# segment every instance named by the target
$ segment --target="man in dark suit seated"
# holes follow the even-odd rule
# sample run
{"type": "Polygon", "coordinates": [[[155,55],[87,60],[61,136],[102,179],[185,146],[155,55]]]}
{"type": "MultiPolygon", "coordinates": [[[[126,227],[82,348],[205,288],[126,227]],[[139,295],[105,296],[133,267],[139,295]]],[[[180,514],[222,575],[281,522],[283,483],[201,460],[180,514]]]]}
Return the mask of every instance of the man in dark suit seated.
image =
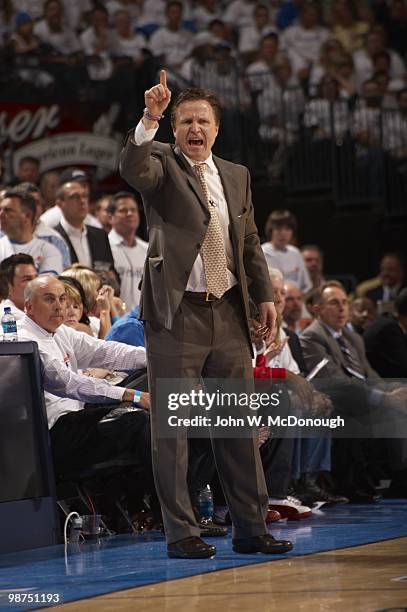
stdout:
{"type": "MultiPolygon", "coordinates": [[[[349,316],[349,305],[347,296],[341,284],[335,281],[326,282],[320,289],[316,301],[316,310],[318,317],[301,335],[300,340],[307,366],[310,370],[325,358],[329,361],[318,375],[328,386],[327,393],[331,394],[337,411],[350,418],[364,419],[367,424],[373,414],[375,419],[382,417],[389,419],[391,414],[392,402],[396,397],[401,399],[401,407],[405,409],[406,400],[405,389],[395,389],[388,392],[384,382],[368,362],[362,338],[345,327],[349,316]],[[371,389],[365,383],[371,383],[371,389]]],[[[343,439],[335,440],[334,466],[338,489],[353,501],[377,501],[372,480],[367,469],[368,462],[375,460],[376,440],[362,439],[343,439]]],[[[393,438],[386,446],[392,449],[393,455],[392,467],[399,472],[407,468],[406,440],[393,438]]]]}
{"type": "Polygon", "coordinates": [[[385,313],[383,314],[365,330],[364,336],[367,358],[377,372],[384,378],[407,378],[407,287],[399,293],[394,302],[395,314],[385,313]]]}
{"type": "Polygon", "coordinates": [[[376,302],[380,301],[384,303],[394,302],[397,295],[406,284],[404,264],[403,260],[400,254],[394,252],[390,252],[383,255],[380,262],[380,269],[379,276],[381,280],[381,284],[377,287],[366,292],[366,296],[376,302]]]}

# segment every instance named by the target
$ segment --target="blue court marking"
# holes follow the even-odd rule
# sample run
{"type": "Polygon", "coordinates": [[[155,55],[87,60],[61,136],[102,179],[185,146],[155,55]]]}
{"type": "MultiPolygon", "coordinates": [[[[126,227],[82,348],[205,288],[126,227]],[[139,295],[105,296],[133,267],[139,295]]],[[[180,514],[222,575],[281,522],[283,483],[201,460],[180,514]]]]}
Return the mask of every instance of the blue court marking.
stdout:
{"type": "Polygon", "coordinates": [[[98,541],[68,546],[68,555],[65,561],[63,545],[0,555],[0,610],[32,609],[36,606],[9,605],[8,592],[43,593],[60,593],[63,601],[67,602],[163,581],[172,580],[214,571],[349,547],[400,537],[407,536],[407,500],[387,500],[374,505],[344,505],[321,510],[308,519],[295,522],[275,523],[270,529],[275,538],[290,539],[294,544],[294,551],[284,555],[239,555],[232,552],[230,537],[210,539],[218,548],[217,556],[211,560],[189,560],[167,559],[165,541],[161,534],[127,535],[103,538],[98,541]]]}

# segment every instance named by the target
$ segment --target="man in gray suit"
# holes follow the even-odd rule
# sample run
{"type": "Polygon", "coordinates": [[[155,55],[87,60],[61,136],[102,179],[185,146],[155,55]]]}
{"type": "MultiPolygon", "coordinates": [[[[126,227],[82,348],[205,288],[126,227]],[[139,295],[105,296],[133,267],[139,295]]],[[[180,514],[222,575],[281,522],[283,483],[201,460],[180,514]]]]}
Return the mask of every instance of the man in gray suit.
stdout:
{"type": "MultiPolygon", "coordinates": [[[[261,330],[267,338],[274,333],[276,316],[267,269],[254,221],[249,174],[246,168],[213,156],[211,150],[219,130],[220,106],[212,92],[194,89],[182,92],[173,105],[171,117],[175,146],[153,141],[162,114],[169,105],[171,94],[167,86],[165,70],[160,73],[160,83],[145,92],[145,108],[142,120],[128,135],[121,156],[121,173],[128,183],[142,194],[149,230],[149,246],[144,272],[141,294],[141,317],[144,321],[152,408],[153,463],[158,494],[160,499],[170,558],[200,558],[213,556],[217,549],[201,541],[187,486],[187,440],[185,431],[179,430],[176,438],[164,437],[158,433],[159,412],[165,413],[169,406],[159,405],[157,378],[178,379],[222,378],[251,379],[252,375],[249,323],[249,294],[259,308],[261,330]]],[[[237,552],[281,553],[293,548],[290,542],[276,540],[268,534],[264,520],[268,498],[256,440],[248,437],[240,439],[211,439],[218,470],[233,521],[233,549],[237,552]]]]}

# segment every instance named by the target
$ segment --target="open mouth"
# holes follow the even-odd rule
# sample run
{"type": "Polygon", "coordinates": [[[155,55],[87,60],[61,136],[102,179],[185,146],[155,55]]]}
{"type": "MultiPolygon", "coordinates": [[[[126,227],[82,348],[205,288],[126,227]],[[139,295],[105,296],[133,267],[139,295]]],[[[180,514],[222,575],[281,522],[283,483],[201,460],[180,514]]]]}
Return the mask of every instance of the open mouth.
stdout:
{"type": "Polygon", "coordinates": [[[203,140],[201,139],[189,139],[188,142],[189,145],[192,146],[202,146],[203,144],[203,140]]]}

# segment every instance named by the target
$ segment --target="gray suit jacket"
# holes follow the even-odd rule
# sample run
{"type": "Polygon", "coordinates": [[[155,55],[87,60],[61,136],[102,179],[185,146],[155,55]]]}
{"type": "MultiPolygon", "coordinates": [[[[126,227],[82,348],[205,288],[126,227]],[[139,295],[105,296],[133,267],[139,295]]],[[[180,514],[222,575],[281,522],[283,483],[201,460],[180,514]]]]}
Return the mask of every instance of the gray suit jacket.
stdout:
{"type": "MultiPolygon", "coordinates": [[[[149,232],[149,246],[144,271],[141,294],[140,315],[143,320],[155,322],[171,330],[174,315],[182,299],[193,264],[200,249],[208,226],[210,215],[204,194],[197,177],[178,147],[154,141],[139,146],[135,144],[132,130],[128,135],[121,154],[120,171],[124,179],[133,187],[142,194],[149,232]]],[[[230,221],[230,232],[238,281],[247,321],[249,317],[249,294],[256,303],[271,301],[273,296],[266,263],[261,247],[255,223],[251,196],[249,171],[244,167],[224,160],[214,156],[214,161],[219,171],[228,206],[230,221]]]]}
{"type": "MultiPolygon", "coordinates": [[[[325,326],[319,320],[314,320],[304,331],[300,337],[300,341],[308,371],[312,369],[324,358],[329,359],[329,363],[321,370],[318,376],[322,378],[341,378],[348,377],[345,367],[346,363],[342,352],[338,343],[325,326]]],[[[343,335],[354,349],[358,356],[361,368],[365,376],[368,380],[380,382],[381,380],[379,376],[370,365],[366,357],[363,339],[358,335],[345,328],[342,331],[343,335]]]]}

